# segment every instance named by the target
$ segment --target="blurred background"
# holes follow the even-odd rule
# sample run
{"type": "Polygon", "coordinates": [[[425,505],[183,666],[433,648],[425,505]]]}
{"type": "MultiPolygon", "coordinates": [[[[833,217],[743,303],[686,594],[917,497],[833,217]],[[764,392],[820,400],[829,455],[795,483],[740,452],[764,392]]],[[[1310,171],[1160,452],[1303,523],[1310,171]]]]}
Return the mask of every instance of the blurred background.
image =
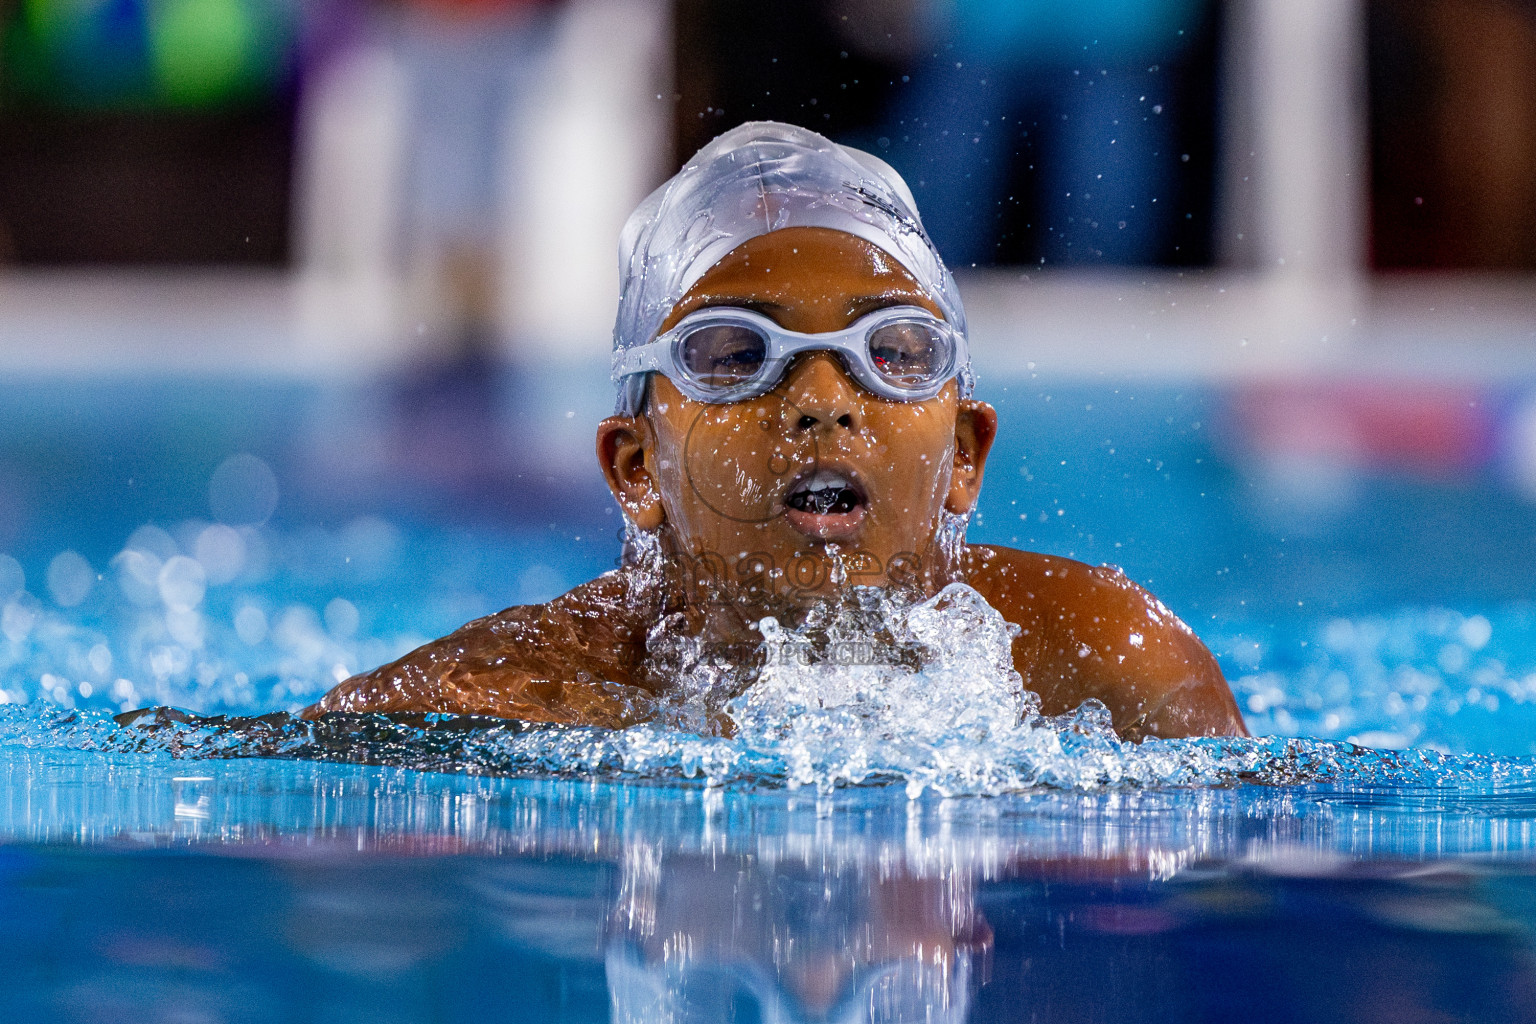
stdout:
{"type": "Polygon", "coordinates": [[[1067,11],[1042,0],[787,0],[746,6],[713,0],[6,0],[0,9],[0,251],[4,272],[0,355],[8,368],[258,370],[287,374],[348,373],[475,354],[504,361],[601,359],[615,290],[614,237],[629,208],[710,137],[749,117],[793,120],[883,155],[910,179],[937,243],[968,285],[983,360],[1004,369],[1030,361],[1064,371],[1242,375],[1319,366],[1453,362],[1467,372],[1509,372],[1528,349],[1536,236],[1536,10],[1525,0],[1086,0],[1067,11]]]}
{"type": "Polygon", "coordinates": [[[691,0],[0,0],[0,694],[128,705],[154,698],[205,708],[303,703],[330,682],[478,614],[551,595],[613,564],[618,522],[591,455],[593,425],[612,405],[606,362],[617,287],[616,237],[627,212],[701,145],[743,119],[783,118],[878,153],[905,175],[968,303],[981,395],[1000,406],[1004,430],[972,537],[1125,565],[1210,639],[1258,729],[1465,746],[1510,733],[1507,706],[1536,696],[1536,615],[1529,606],[1536,529],[1536,3],[1525,0],[691,0]],[[1434,740],[1433,704],[1449,715],[1482,708],[1491,724],[1434,740]]]}

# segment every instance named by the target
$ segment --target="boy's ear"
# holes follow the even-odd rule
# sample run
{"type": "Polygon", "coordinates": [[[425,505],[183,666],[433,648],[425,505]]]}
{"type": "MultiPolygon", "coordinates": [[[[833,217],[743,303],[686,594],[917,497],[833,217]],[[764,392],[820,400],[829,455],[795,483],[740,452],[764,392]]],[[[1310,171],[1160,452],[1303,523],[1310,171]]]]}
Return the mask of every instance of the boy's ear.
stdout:
{"type": "Polygon", "coordinates": [[[955,431],[954,462],[950,488],[945,501],[945,508],[952,513],[965,514],[971,511],[979,495],[985,464],[997,431],[997,417],[995,409],[987,403],[968,399],[959,403],[955,431]]]}
{"type": "Polygon", "coordinates": [[[650,435],[649,426],[641,417],[612,416],[603,420],[597,428],[596,445],[598,460],[613,495],[639,529],[650,531],[658,529],[666,519],[659,489],[645,464],[645,457],[650,435]]]}

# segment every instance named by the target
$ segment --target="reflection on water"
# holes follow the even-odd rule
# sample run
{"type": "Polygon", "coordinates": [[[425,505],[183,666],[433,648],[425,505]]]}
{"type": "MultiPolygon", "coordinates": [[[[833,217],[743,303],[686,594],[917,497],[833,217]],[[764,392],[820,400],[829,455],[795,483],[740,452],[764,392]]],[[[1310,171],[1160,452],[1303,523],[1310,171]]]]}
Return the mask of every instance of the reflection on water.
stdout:
{"type": "Polygon", "coordinates": [[[886,857],[909,863],[992,873],[1017,860],[1112,859],[1167,875],[1195,863],[1304,855],[1324,860],[1536,859],[1536,786],[1524,775],[1436,786],[1333,783],[1067,790],[1041,788],[984,798],[908,798],[902,786],[849,787],[824,798],[809,790],[746,789],[420,772],[393,767],[252,758],[188,761],[167,756],[0,745],[0,841],[13,843],[208,844],[423,854],[446,852],[533,856],[577,854],[617,860],[633,842],[658,843],[667,854],[728,852],[773,857],[817,851],[828,859],[886,857]]]}
{"type": "Polygon", "coordinates": [[[1019,1021],[1528,1021],[1536,1011],[1536,968],[1530,937],[1536,882],[1528,873],[1472,866],[1399,864],[1360,868],[1287,860],[1199,866],[1165,878],[1118,859],[1018,861],[994,873],[939,874],[879,858],[826,863],[817,857],[655,855],[650,849],[616,861],[568,854],[544,858],[295,856],[12,847],[1,853],[0,943],[9,971],[0,1006],[10,1020],[351,1021],[1019,1021]]]}
{"type": "Polygon", "coordinates": [[[1536,1019],[1535,789],[1492,783],[1458,787],[1309,786],[1030,792],[991,798],[907,800],[901,787],[848,788],[835,794],[456,776],[374,766],[257,760],[187,762],[166,756],[0,748],[0,955],[7,967],[0,1014],[10,1020],[349,1021],[1222,1021],[1524,1021],[1536,1019]]]}
{"type": "Polygon", "coordinates": [[[897,860],[874,871],[865,863],[826,864],[814,859],[687,855],[666,858],[655,846],[638,845],[625,850],[604,956],[615,1023],[822,1020],[884,1024],[905,1021],[959,1022],[968,1018],[973,955],[988,948],[991,937],[976,914],[971,875],[915,874],[897,860]]]}

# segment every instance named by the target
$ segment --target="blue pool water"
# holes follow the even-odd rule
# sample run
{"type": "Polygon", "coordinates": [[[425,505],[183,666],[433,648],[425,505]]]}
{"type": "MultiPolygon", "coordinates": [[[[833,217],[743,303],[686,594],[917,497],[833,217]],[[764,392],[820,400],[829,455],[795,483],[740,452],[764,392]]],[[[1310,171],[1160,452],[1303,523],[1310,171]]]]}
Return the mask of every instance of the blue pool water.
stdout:
{"type": "MultiPolygon", "coordinates": [[[[1277,451],[1248,434],[1240,390],[983,380],[1003,420],[972,538],[1117,563],[1185,617],[1217,653],[1259,741],[1237,749],[1207,743],[1121,748],[1079,730],[1033,784],[919,786],[876,770],[855,787],[793,786],[793,771],[752,758],[644,761],[600,736],[464,733],[375,723],[365,742],[345,742],[279,723],[116,728],[110,713],[157,703],[220,716],[298,709],[339,679],[506,604],[544,599],[613,565],[618,524],[590,454],[591,425],[607,410],[604,389],[508,370],[325,387],[243,381],[15,381],[0,386],[0,775],[0,937],[13,978],[0,997],[14,1019],[733,1020],[1526,1020],[1535,1018],[1536,612],[1529,600],[1536,506],[1515,484],[1497,443],[1454,464],[1423,467],[1277,451]]],[[[1506,388],[1477,396],[1495,427],[1522,396],[1506,388]]]]}

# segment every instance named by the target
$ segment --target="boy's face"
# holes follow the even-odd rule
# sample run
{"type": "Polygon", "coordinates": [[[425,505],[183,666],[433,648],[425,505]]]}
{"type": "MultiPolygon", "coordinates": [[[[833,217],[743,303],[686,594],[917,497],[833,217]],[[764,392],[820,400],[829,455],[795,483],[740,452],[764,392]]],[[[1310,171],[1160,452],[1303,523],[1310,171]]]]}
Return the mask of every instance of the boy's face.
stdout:
{"type": "MultiPolygon", "coordinates": [[[[819,591],[832,581],[831,550],[842,554],[849,584],[930,583],[941,511],[968,512],[975,500],[995,426],[995,413],[987,404],[958,398],[957,382],[950,381],[938,396],[923,402],[887,401],[863,389],[830,351],[812,351],[796,357],[772,392],[734,404],[705,404],[688,399],[662,374],[653,375],[643,417],[612,417],[599,427],[598,452],[616,496],[642,529],[666,528],[676,553],[700,560],[714,576],[751,589],[767,586],[777,593],[819,591]],[[810,501],[811,490],[834,488],[835,501],[810,501]]],[[[909,273],[880,249],[852,235],[828,229],[793,227],[757,237],[741,245],[707,272],[677,304],[661,327],[663,333],[688,314],[703,307],[744,307],[763,313],[787,330],[814,334],[841,330],[877,308],[916,305],[943,316],[909,273]]]]}

